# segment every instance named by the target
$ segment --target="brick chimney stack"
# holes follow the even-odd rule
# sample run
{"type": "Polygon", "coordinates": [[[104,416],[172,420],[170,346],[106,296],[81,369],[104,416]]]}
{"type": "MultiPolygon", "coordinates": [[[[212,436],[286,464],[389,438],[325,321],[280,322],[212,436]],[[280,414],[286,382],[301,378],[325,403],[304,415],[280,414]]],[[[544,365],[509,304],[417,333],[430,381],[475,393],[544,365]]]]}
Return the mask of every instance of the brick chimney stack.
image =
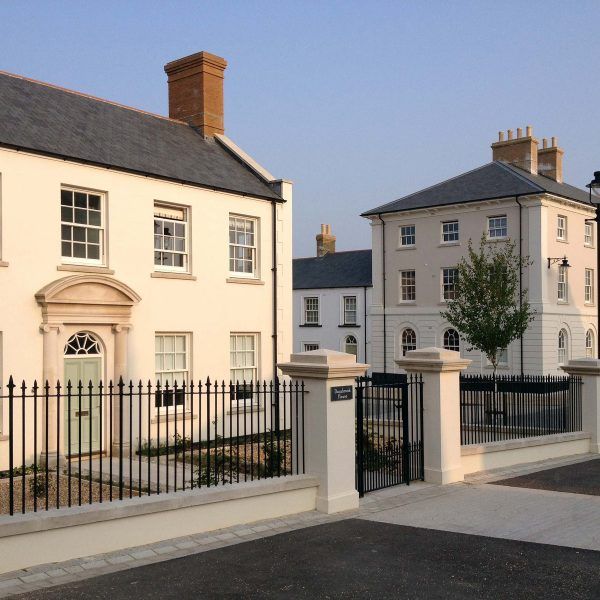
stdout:
{"type": "Polygon", "coordinates": [[[336,237],[331,234],[331,226],[327,224],[321,224],[321,233],[316,235],[317,247],[317,257],[322,257],[327,254],[331,254],[335,253],[336,237]]]}
{"type": "Polygon", "coordinates": [[[493,160],[501,161],[518,167],[530,173],[534,174],[538,174],[538,142],[533,136],[531,126],[527,126],[525,136],[524,136],[521,128],[517,128],[517,137],[514,139],[512,130],[507,130],[507,140],[504,139],[504,132],[499,132],[499,138],[497,142],[493,143],[491,147],[493,151],[493,160]]]}
{"type": "Polygon", "coordinates": [[[563,159],[564,151],[558,147],[557,137],[551,137],[551,146],[548,146],[548,140],[543,137],[542,144],[542,148],[538,150],[538,172],[539,174],[561,183],[563,182],[563,159]]]}
{"type": "Polygon", "coordinates": [[[224,71],[227,65],[226,61],[222,58],[207,52],[201,52],[170,62],[165,65],[164,69],[168,77],[169,105],[169,118],[185,121],[196,128],[206,137],[224,133],[224,113],[223,90],[224,71]]]}

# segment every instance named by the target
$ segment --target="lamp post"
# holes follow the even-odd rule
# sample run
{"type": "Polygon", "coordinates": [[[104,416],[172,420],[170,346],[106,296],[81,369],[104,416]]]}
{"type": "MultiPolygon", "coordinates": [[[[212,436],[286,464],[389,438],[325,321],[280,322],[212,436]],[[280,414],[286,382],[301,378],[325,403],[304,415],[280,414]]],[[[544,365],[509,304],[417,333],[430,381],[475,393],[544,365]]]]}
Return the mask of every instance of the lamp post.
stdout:
{"type": "Polygon", "coordinates": [[[600,227],[600,171],[596,171],[590,183],[585,186],[589,188],[589,202],[596,207],[596,214],[594,219],[588,220],[596,222],[595,235],[595,242],[597,254],[596,261],[596,268],[594,273],[596,280],[596,290],[597,322],[596,332],[597,352],[597,358],[600,358],[600,333],[599,329],[600,325],[600,279],[598,271],[600,267],[600,241],[599,237],[600,227]]]}

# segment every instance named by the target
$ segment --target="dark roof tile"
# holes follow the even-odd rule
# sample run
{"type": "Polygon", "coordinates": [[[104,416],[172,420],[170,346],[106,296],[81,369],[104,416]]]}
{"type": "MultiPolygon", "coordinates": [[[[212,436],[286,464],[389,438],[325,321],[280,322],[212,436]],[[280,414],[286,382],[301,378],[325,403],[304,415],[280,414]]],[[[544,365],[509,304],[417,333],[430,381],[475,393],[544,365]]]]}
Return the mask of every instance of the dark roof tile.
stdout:
{"type": "Polygon", "coordinates": [[[357,250],[353,251],[337,252],[320,257],[298,258],[293,260],[293,289],[302,289],[358,287],[372,286],[372,250],[357,250]]]}

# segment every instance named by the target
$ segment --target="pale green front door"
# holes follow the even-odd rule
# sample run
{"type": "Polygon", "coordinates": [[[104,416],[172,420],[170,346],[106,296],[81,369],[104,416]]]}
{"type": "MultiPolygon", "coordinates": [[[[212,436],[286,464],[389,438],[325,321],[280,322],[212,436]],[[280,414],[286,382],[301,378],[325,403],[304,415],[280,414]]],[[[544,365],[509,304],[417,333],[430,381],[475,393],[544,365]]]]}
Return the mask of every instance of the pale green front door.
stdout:
{"type": "Polygon", "coordinates": [[[64,392],[65,395],[63,399],[66,418],[64,436],[66,451],[70,455],[84,454],[101,450],[100,438],[101,412],[102,404],[98,385],[101,379],[102,358],[98,356],[93,357],[64,358],[65,384],[70,381],[72,386],[70,398],[70,409],[66,388],[64,392]],[[83,384],[81,395],[79,391],[79,381],[83,384]],[[89,384],[90,380],[92,384],[91,398],[89,384]]]}

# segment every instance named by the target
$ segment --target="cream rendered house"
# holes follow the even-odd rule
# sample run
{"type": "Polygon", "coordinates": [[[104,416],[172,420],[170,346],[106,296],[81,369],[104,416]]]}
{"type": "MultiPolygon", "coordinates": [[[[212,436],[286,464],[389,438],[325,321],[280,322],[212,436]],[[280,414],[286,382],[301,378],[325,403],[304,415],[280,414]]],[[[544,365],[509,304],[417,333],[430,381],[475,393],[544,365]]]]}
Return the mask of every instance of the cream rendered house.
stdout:
{"type": "MultiPolygon", "coordinates": [[[[152,114],[7,73],[0,73],[0,380],[5,394],[9,375],[17,381],[116,380],[120,377],[167,382],[206,379],[273,379],[277,362],[286,360],[292,348],[291,183],[273,177],[223,135],[223,75],[227,63],[219,57],[203,52],[168,63],[169,117],[152,114]]],[[[7,405],[5,401],[0,416],[0,469],[6,466],[7,405]]],[[[50,454],[69,451],[51,437],[50,454]]]]}
{"type": "Polygon", "coordinates": [[[588,193],[563,182],[562,153],[554,137],[550,143],[545,138],[540,148],[529,126],[524,134],[520,128],[515,138],[510,130],[506,140],[502,131],[493,146],[493,162],[433,186],[364,213],[371,223],[373,246],[373,303],[370,310],[372,333],[371,360],[375,371],[395,372],[395,359],[410,349],[437,346],[459,351],[472,360],[470,371],[486,373],[492,370],[486,359],[476,351],[468,352],[458,333],[439,316],[448,298],[452,297],[456,263],[465,253],[468,239],[477,244],[484,233],[489,243],[502,243],[508,239],[514,240],[521,255],[530,257],[532,265],[521,273],[522,285],[537,316],[521,340],[515,340],[503,354],[501,368],[510,373],[559,374],[559,366],[571,358],[595,357],[597,345],[596,251],[597,235],[594,222],[595,208],[589,204],[588,193]]]}

